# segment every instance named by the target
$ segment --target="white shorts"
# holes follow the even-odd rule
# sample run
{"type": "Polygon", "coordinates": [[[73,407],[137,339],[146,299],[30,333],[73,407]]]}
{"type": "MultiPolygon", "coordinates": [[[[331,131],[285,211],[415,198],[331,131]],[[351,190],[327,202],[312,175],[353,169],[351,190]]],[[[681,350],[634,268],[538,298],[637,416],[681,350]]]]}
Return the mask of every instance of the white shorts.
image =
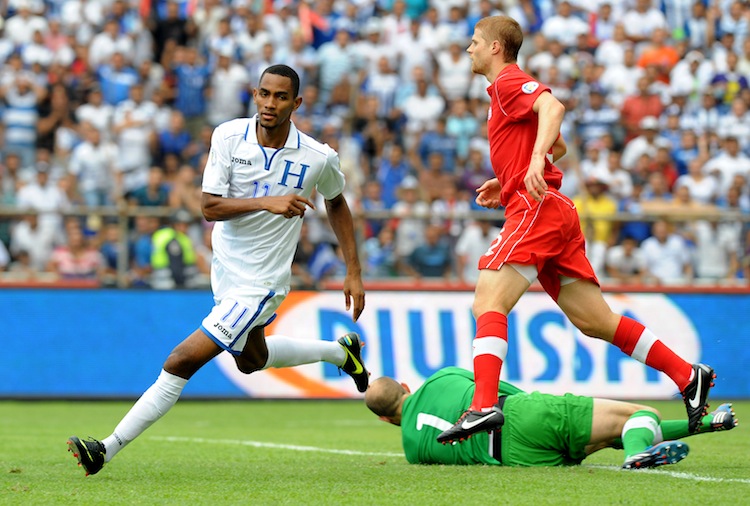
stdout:
{"type": "Polygon", "coordinates": [[[267,326],[276,316],[275,312],[287,295],[286,290],[280,293],[259,288],[243,290],[242,296],[230,295],[217,302],[209,314],[202,322],[200,329],[223,349],[234,355],[239,355],[243,349],[250,331],[254,328],[267,326]]]}

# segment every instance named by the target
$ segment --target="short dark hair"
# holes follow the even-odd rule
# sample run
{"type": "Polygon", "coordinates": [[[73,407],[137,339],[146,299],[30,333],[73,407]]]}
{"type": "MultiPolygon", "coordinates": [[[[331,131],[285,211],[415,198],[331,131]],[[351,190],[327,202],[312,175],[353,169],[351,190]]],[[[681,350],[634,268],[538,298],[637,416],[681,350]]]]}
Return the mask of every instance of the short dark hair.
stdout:
{"type": "Polygon", "coordinates": [[[260,77],[260,82],[266,74],[270,74],[277,75],[289,78],[292,84],[293,99],[298,96],[300,88],[300,81],[299,76],[295,70],[288,66],[283,64],[276,64],[270,66],[264,70],[260,77]]]}

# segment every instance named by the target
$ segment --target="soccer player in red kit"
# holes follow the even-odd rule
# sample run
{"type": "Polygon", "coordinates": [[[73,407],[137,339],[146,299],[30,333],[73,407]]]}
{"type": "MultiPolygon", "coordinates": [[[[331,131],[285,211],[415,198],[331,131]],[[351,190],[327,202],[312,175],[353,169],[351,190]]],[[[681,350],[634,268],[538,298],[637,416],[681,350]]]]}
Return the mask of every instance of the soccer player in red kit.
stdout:
{"type": "Polygon", "coordinates": [[[445,443],[463,441],[475,433],[499,429],[503,423],[503,414],[497,402],[497,385],[507,350],[507,315],[536,278],[574,325],[584,334],[610,342],[635,359],[668,375],[680,389],[687,408],[690,432],[695,432],[706,411],[708,392],[716,375],[709,366],[686,362],[660,341],[651,331],[635,320],[612,312],[602,295],[596,276],[585,255],[584,239],[575,205],[559,191],[563,174],[552,162],[566,153],[566,146],[559,132],[566,108],[550,93],[550,89],[523,72],[515,62],[524,37],[519,24],[507,16],[490,16],[477,22],[468,51],[472,61],[472,71],[485,76],[491,84],[487,89],[491,99],[488,115],[488,132],[492,166],[496,176],[477,189],[476,203],[489,208],[505,207],[506,223],[479,263],[480,274],[476,285],[473,312],[477,322],[473,348],[473,360],[476,388],[471,406],[452,427],[438,436],[438,442],[445,443]]]}

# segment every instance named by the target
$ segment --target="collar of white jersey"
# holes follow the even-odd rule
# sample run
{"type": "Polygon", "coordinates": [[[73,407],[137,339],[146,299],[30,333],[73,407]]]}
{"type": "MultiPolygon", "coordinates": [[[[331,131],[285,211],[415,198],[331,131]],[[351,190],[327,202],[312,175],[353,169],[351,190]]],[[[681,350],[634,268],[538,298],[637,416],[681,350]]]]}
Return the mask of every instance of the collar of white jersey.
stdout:
{"type": "MultiPolygon", "coordinates": [[[[300,145],[300,134],[293,122],[290,121],[290,128],[288,136],[284,146],[284,148],[299,149],[300,145]]],[[[245,141],[250,143],[259,144],[256,131],[257,114],[250,118],[249,120],[244,137],[245,141]]]]}

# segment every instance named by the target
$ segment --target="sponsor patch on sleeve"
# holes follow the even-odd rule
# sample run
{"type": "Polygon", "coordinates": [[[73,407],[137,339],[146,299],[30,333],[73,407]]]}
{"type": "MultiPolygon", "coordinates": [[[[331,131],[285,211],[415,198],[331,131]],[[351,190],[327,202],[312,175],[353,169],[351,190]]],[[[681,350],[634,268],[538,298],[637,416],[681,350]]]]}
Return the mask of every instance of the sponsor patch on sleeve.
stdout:
{"type": "Polygon", "coordinates": [[[538,89],[539,85],[539,83],[534,81],[531,81],[524,83],[521,88],[523,93],[527,94],[531,94],[538,89]]]}

